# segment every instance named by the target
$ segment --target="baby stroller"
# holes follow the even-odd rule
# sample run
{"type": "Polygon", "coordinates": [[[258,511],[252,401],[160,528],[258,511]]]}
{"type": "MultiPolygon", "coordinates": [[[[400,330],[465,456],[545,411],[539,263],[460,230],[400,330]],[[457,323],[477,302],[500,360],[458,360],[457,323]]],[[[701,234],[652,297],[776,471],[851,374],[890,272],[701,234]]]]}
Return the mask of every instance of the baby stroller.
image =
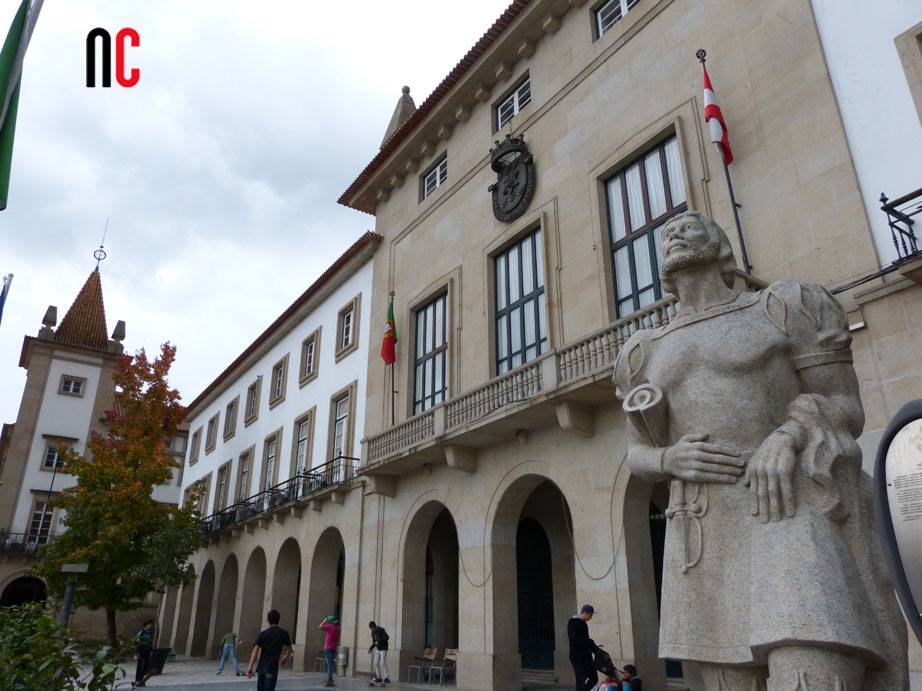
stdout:
{"type": "Polygon", "coordinates": [[[594,688],[599,689],[607,689],[611,688],[610,684],[605,680],[612,681],[620,681],[622,677],[613,662],[609,654],[599,647],[594,656],[594,663],[597,670],[603,677],[603,680],[594,688]]]}

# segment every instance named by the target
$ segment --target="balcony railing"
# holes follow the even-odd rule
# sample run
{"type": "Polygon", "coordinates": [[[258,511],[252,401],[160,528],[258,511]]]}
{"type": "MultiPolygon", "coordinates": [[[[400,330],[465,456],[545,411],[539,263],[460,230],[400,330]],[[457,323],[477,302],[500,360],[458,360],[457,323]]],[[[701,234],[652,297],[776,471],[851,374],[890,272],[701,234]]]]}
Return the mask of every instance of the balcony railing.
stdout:
{"type": "Polygon", "coordinates": [[[5,554],[13,554],[32,555],[36,554],[42,545],[49,542],[54,538],[46,535],[39,535],[31,533],[17,533],[0,531],[0,553],[5,554]]]}
{"type": "Polygon", "coordinates": [[[914,232],[915,219],[913,217],[922,213],[922,187],[913,192],[891,201],[882,193],[880,198],[881,208],[887,216],[892,238],[899,261],[918,254],[919,250],[917,238],[914,232]]]}
{"type": "Polygon", "coordinates": [[[345,456],[338,456],[328,463],[305,471],[281,483],[253,495],[207,517],[202,520],[202,531],[206,535],[232,527],[256,516],[270,514],[282,507],[298,501],[310,498],[348,483],[355,477],[355,472],[359,459],[345,456]]]}
{"type": "MultiPolygon", "coordinates": [[[[524,401],[594,380],[602,374],[609,375],[621,348],[634,332],[641,329],[658,327],[668,323],[675,316],[675,299],[669,296],[569,345],[554,350],[533,361],[491,380],[485,384],[431,409],[366,440],[368,461],[365,470],[405,453],[411,449],[486,419],[498,411],[524,401]]],[[[760,288],[761,284],[754,282],[751,287],[760,288]]]]}

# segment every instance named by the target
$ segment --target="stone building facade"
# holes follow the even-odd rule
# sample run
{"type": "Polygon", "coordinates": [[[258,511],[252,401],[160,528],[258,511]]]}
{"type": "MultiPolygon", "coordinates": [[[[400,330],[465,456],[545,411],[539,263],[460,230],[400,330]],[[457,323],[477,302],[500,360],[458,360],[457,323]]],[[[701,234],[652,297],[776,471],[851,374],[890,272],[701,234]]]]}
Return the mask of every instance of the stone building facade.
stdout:
{"type": "MultiPolygon", "coordinates": [[[[658,280],[657,232],[670,215],[685,209],[703,211],[728,229],[739,253],[724,171],[703,124],[699,48],[708,49],[710,74],[729,125],[735,160],[731,168],[753,274],[739,274],[739,284],[755,288],[784,277],[835,289],[846,308],[867,420],[861,441],[868,470],[881,431],[900,404],[922,395],[922,290],[915,256],[892,266],[878,257],[866,208],[810,0],[774,0],[768,3],[678,0],[516,0],[418,109],[405,89],[378,154],[339,199],[340,203],[374,215],[378,236],[368,313],[384,317],[392,294],[399,337],[395,367],[384,368],[374,347],[368,353],[361,462],[355,478],[318,512],[303,511],[312,501],[291,501],[224,531],[194,557],[199,581],[174,596],[177,624],[191,619],[204,653],[219,636],[215,592],[237,593],[235,623],[253,604],[291,609],[291,573],[297,564],[296,666],[312,667],[321,643],[315,627],[337,593],[351,673],[369,672],[367,621],[374,619],[391,632],[391,663],[402,679],[424,648],[457,649],[457,685],[467,689],[516,689],[529,675],[573,683],[567,658],[566,621],[585,601],[597,607],[590,633],[620,663],[635,662],[650,689],[663,689],[669,675],[696,687],[695,670],[657,659],[658,600],[667,488],[641,482],[625,467],[625,418],[613,395],[612,364],[631,332],[668,322],[675,308],[658,280]],[[500,183],[496,210],[490,188],[518,151],[520,136],[534,164],[533,180],[522,160],[520,186],[500,183]]],[[[190,650],[189,632],[173,631],[175,648],[190,650]]]]}
{"type": "MultiPolygon", "coordinates": [[[[110,339],[106,321],[101,274],[98,268],[91,273],[59,324],[55,305],[48,308],[37,336],[25,336],[19,365],[28,371],[16,423],[3,425],[0,441],[0,603],[11,604],[26,600],[45,600],[45,584],[28,572],[35,564],[38,547],[63,530],[64,513],[55,507],[55,498],[62,490],[76,485],[76,478],[60,471],[59,449],[64,446],[84,454],[91,433],[105,434],[106,412],[117,407],[117,396],[112,376],[124,349],[125,323],[118,320],[110,339]]],[[[80,609],[72,617],[72,627],[84,636],[103,638],[105,631],[104,615],[80,609]]],[[[154,488],[154,497],[165,503],[178,504],[181,467],[177,467],[172,482],[154,488]]],[[[128,615],[127,630],[156,613],[157,599],[152,596],[148,605],[128,615]]],[[[186,433],[181,430],[170,442],[169,452],[175,457],[184,457],[186,433]]]]}

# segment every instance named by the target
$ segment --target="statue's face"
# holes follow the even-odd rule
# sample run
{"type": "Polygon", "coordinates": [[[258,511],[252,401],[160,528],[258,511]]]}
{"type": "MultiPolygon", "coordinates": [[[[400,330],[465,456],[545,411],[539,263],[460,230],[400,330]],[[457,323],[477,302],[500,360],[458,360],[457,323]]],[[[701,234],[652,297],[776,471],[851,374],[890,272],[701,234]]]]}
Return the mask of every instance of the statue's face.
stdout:
{"type": "Polygon", "coordinates": [[[663,260],[662,272],[666,274],[676,271],[713,263],[718,260],[720,252],[720,244],[719,239],[713,237],[704,224],[692,217],[683,217],[667,224],[662,233],[661,244],[663,260]]]}

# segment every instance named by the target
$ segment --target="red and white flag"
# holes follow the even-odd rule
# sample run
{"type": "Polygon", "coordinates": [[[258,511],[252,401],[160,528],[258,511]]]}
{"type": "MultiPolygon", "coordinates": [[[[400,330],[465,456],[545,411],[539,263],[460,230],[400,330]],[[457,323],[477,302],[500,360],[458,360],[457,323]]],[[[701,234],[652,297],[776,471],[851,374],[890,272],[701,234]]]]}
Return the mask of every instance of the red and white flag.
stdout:
{"type": "Polygon", "coordinates": [[[725,166],[733,163],[733,154],[730,146],[727,126],[717,101],[715,92],[711,84],[705,64],[702,61],[704,88],[704,115],[709,127],[711,141],[720,144],[725,166]]]}

